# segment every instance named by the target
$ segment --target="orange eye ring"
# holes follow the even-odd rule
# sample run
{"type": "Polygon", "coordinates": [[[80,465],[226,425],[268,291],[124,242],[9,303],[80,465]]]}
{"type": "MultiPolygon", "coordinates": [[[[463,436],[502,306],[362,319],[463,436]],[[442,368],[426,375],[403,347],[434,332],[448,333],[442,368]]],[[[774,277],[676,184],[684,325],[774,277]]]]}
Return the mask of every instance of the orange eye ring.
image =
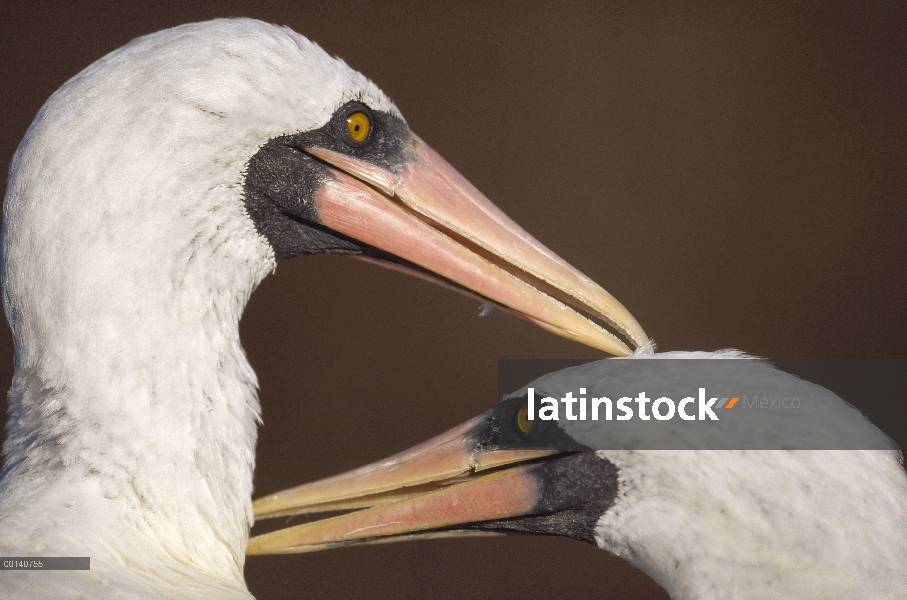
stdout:
{"type": "Polygon", "coordinates": [[[372,125],[369,116],[360,110],[349,115],[346,120],[349,133],[352,139],[358,143],[362,143],[369,137],[372,125]]]}
{"type": "Polygon", "coordinates": [[[527,435],[532,432],[534,425],[533,421],[528,420],[528,407],[524,406],[518,413],[516,419],[517,426],[522,433],[527,435]]]}

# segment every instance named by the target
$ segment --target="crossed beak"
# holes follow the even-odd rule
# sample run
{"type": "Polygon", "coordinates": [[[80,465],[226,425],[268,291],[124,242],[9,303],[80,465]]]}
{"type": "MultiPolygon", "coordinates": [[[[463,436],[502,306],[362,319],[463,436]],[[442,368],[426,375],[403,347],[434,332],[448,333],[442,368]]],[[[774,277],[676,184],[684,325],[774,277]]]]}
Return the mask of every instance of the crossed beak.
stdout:
{"type": "Polygon", "coordinates": [[[321,185],[314,199],[320,221],[329,228],[403,260],[383,264],[482,298],[557,334],[616,355],[628,355],[631,351],[623,341],[574,308],[605,322],[638,347],[648,340],[640,325],[617,300],[522,229],[417,136],[413,138],[413,159],[396,174],[374,164],[320,147],[306,148],[306,152],[330,165],[333,178],[321,185]]]}

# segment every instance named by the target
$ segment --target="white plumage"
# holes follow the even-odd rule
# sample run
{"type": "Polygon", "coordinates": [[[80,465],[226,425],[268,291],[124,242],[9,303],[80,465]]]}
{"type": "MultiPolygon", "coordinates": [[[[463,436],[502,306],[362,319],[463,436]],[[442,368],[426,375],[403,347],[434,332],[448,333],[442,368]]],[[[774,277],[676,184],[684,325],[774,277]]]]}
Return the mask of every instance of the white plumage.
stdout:
{"type": "Polygon", "coordinates": [[[0,580],[0,596],[9,598],[27,587],[30,598],[58,598],[77,589],[83,597],[249,597],[241,574],[251,513],[252,474],[259,407],[255,376],[240,346],[238,322],[250,293],[275,266],[273,252],[244,213],[241,182],[249,158],[268,138],[325,124],[333,110],[354,96],[393,114],[398,110],[371,82],[293,31],[250,20],[222,20],[179,27],[135,40],[84,70],[50,98],[31,125],[11,164],[3,233],[4,302],[16,342],[15,375],[10,395],[11,427],[6,445],[7,465],[0,489],[0,554],[92,555],[91,573],[7,572],[0,580]]]}
{"type": "Polygon", "coordinates": [[[624,559],[652,577],[674,600],[847,599],[900,599],[907,588],[907,476],[894,443],[859,412],[830,391],[735,351],[650,353],[652,347],[639,349],[631,358],[600,361],[544,375],[482,414],[413,448],[361,468],[261,498],[254,506],[259,517],[333,511],[354,505],[363,510],[266,534],[250,540],[250,552],[306,552],[373,541],[406,540],[497,532],[558,535],[589,542],[624,559]],[[733,390],[779,392],[798,399],[798,410],[742,408],[721,412],[716,421],[660,420],[650,419],[608,420],[602,412],[583,421],[578,408],[556,420],[529,419],[528,388],[533,387],[536,405],[545,398],[602,399],[632,398],[645,391],[650,401],[662,397],[678,399],[699,387],[724,396],[733,390]],[[733,449],[729,448],[857,448],[851,449],[733,449]]]}
{"type": "Polygon", "coordinates": [[[901,599],[907,586],[907,482],[899,456],[888,451],[783,450],[725,451],[605,451],[600,454],[618,466],[621,491],[614,505],[601,517],[596,530],[598,546],[624,559],[651,576],[675,600],[788,598],[792,599],[901,599]]]}
{"type": "MultiPolygon", "coordinates": [[[[619,482],[617,499],[596,524],[595,536],[598,546],[626,560],[649,575],[676,600],[787,598],[792,599],[898,599],[907,591],[907,479],[899,450],[602,450],[597,453],[617,466],[619,482]]],[[[810,415],[793,420],[787,410],[750,411],[745,422],[752,432],[731,430],[735,438],[765,441],[778,431],[778,446],[801,441],[806,436],[822,448],[848,442],[867,448],[884,448],[892,445],[885,435],[834,394],[754,360],[733,361],[740,369],[717,371],[716,382],[727,376],[737,390],[772,389],[775,384],[795,396],[810,398],[810,415]]],[[[537,381],[541,392],[559,397],[579,383],[590,384],[589,395],[609,395],[620,382],[596,380],[595,364],[552,374],[537,381]]],[[[634,441],[620,439],[621,428],[594,421],[559,421],[559,425],[575,440],[594,448],[633,447],[634,441]]],[[[635,355],[633,360],[721,359],[746,358],[740,352],[672,352],[635,355]]],[[[669,381],[644,381],[635,386],[657,394],[671,387],[669,381]]],[[[704,366],[695,370],[706,389],[715,389],[704,366]]],[[[687,425],[680,421],[669,421],[678,437],[687,425]]],[[[734,447],[727,439],[716,446],[734,447]]]]}
{"type": "MultiPolygon", "coordinates": [[[[274,251],[247,216],[243,202],[244,171],[252,155],[271,138],[325,125],[337,108],[354,99],[399,117],[397,109],[371,82],[293,31],[239,18],[184,26],[138,39],[87,68],[54,94],[37,116],[11,163],[2,236],[4,304],[14,335],[16,350],[5,467],[0,485],[0,554],[91,555],[91,572],[6,572],[0,580],[0,597],[59,598],[250,598],[241,574],[252,511],[252,475],[259,408],[255,377],[239,343],[238,322],[249,295],[276,264],[274,251]]],[[[620,493],[595,530],[598,544],[646,571],[675,598],[751,598],[900,597],[905,589],[907,490],[899,453],[883,451],[602,452],[620,471],[620,493]]]]}

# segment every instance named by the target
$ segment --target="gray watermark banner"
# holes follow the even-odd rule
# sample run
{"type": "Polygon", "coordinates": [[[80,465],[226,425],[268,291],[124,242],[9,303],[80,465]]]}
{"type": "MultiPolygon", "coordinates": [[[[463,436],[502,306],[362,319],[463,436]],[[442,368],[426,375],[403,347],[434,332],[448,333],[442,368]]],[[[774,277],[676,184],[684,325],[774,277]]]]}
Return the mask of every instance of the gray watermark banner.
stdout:
{"type": "Polygon", "coordinates": [[[526,419],[556,425],[578,442],[595,450],[713,450],[895,450],[907,437],[907,360],[769,360],[745,358],[671,358],[669,354],[597,361],[518,359],[499,361],[499,397],[519,398],[527,406],[526,419]]]}
{"type": "Polygon", "coordinates": [[[90,557],[0,557],[0,570],[90,570],[90,557]]]}

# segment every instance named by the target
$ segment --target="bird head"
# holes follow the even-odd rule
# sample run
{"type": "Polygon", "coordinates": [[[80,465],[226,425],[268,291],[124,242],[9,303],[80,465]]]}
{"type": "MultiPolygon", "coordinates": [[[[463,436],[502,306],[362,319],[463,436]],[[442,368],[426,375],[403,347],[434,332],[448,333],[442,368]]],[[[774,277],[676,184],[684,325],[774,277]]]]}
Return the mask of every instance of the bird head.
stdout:
{"type": "Polygon", "coordinates": [[[647,573],[674,597],[711,597],[717,588],[741,598],[786,597],[808,598],[849,597],[888,597],[903,579],[904,517],[907,492],[900,451],[886,435],[831,391],[735,351],[649,354],[635,353],[631,359],[614,359],[549,373],[503,399],[497,406],[437,437],[391,457],[347,473],[260,498],[254,505],[257,518],[334,511],[354,511],[281,529],[250,539],[249,554],[298,553],[353,545],[507,533],[555,535],[587,542],[620,556],[647,573]],[[802,402],[795,417],[790,410],[730,410],[701,429],[691,421],[650,419],[647,425],[566,416],[564,420],[529,419],[527,388],[532,386],[541,396],[562,397],[568,391],[617,398],[632,389],[653,391],[653,397],[690,388],[693,381],[709,390],[781,390],[802,402]]]}
{"type": "Polygon", "coordinates": [[[519,227],[410,130],[396,106],[369,80],[295,32],[251,20],[235,19],[187,25],[137,39],[83,71],[55,93],[43,107],[14,158],[6,201],[4,277],[13,332],[21,333],[22,312],[43,304],[61,316],[72,313],[72,302],[91,297],[106,304],[96,322],[115,312],[147,311],[156,298],[162,312],[179,303],[188,321],[211,308],[235,321],[250,292],[278,261],[300,255],[322,253],[350,254],[431,280],[491,302],[558,334],[612,353],[626,355],[630,348],[600,324],[608,324],[634,346],[647,341],[639,324],[613,297],[519,227]],[[173,302],[173,293],[185,295],[182,303],[173,302]],[[23,259],[36,264],[23,269],[23,259]]]}

